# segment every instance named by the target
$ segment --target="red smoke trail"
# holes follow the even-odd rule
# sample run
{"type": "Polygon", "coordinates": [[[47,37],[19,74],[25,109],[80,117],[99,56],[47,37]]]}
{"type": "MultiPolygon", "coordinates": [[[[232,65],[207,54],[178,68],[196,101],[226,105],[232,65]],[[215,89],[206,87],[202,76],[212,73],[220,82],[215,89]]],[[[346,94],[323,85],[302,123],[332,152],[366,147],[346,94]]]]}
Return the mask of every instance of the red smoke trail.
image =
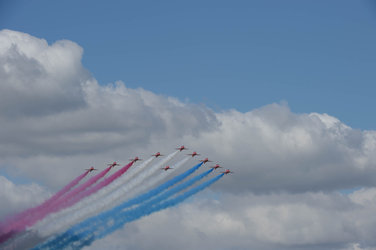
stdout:
{"type": "Polygon", "coordinates": [[[79,183],[90,171],[88,169],[86,172],[79,176],[66,186],[57,193],[44,203],[41,205],[45,205],[45,206],[53,202],[59,198],[64,194],[67,192],[79,183]],[[46,203],[48,204],[45,204],[46,203]]]}
{"type": "Polygon", "coordinates": [[[83,192],[76,196],[72,199],[68,201],[64,204],[63,203],[62,207],[58,209],[60,210],[63,208],[68,207],[73,205],[79,201],[83,198],[88,196],[94,193],[100,189],[106,186],[118,178],[123,174],[132,166],[134,162],[133,161],[131,162],[120,169],[109,177],[105,179],[99,183],[83,192]]]}
{"type": "Polygon", "coordinates": [[[69,191],[62,195],[58,198],[53,201],[55,202],[49,202],[49,205],[41,208],[43,209],[36,210],[36,213],[28,214],[19,220],[15,221],[12,225],[8,226],[2,233],[0,236],[0,243],[8,239],[13,235],[21,231],[25,230],[26,227],[34,225],[36,222],[42,219],[49,214],[56,211],[60,210],[59,207],[67,201],[73,198],[80,193],[92,185],[107,174],[110,171],[111,167],[109,167],[104,170],[91,178],[87,181],[74,189],[69,191]]]}
{"type": "Polygon", "coordinates": [[[34,224],[38,221],[42,219],[49,214],[53,212],[59,211],[62,208],[64,208],[64,204],[75,197],[81,192],[82,192],[95,183],[100,179],[103,177],[110,171],[111,167],[107,168],[91,178],[87,181],[81,185],[62,196],[53,203],[41,210],[36,214],[19,223],[20,227],[19,225],[20,230],[23,230],[26,226],[30,226],[34,224]]]}
{"type": "Polygon", "coordinates": [[[91,187],[92,188],[86,189],[92,185],[98,180],[106,174],[111,168],[110,166],[105,170],[82,185],[66,195],[67,196],[58,200],[58,202],[49,207],[44,213],[39,213],[39,215],[31,219],[33,220],[28,221],[26,226],[31,226],[36,222],[42,219],[50,213],[60,211],[60,210],[73,205],[79,201],[83,198],[93,193],[106,186],[119,177],[124,173],[132,166],[134,162],[133,161],[123,167],[109,177],[102,181],[96,185],[91,187]],[[87,189],[86,191],[83,190],[87,189]]]}
{"type": "Polygon", "coordinates": [[[119,177],[124,173],[132,166],[134,162],[132,161],[109,177],[84,192],[83,191],[102,177],[112,168],[109,167],[97,175],[93,177],[85,183],[70,192],[53,204],[23,223],[20,223],[16,231],[25,230],[26,226],[30,226],[34,224],[48,215],[48,214],[59,211],[64,208],[68,207],[74,204],[79,201],[83,198],[93,193],[106,186],[119,177]]]}
{"type": "Polygon", "coordinates": [[[30,216],[47,207],[51,204],[53,203],[79,183],[89,172],[90,171],[85,171],[85,172],[76,178],[63,188],[51,197],[45,201],[40,205],[36,207],[31,208],[24,211],[7,219],[3,222],[0,225],[0,243],[6,240],[10,237],[15,233],[15,228],[14,227],[16,226],[17,222],[24,220],[25,218],[30,216]]]}
{"type": "Polygon", "coordinates": [[[58,201],[54,204],[52,204],[54,207],[58,205],[59,204],[63,203],[70,199],[71,199],[81,192],[85,190],[107,174],[111,169],[111,167],[109,167],[107,168],[91,178],[87,181],[78,187],[65,194],[64,196],[57,200],[58,201]]]}

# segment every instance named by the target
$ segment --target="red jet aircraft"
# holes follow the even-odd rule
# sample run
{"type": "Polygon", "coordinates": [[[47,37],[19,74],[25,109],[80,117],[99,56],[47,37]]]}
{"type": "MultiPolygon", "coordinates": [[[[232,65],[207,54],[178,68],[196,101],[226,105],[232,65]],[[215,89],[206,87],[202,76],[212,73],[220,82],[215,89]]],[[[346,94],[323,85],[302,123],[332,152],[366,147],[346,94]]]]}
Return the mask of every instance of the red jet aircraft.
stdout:
{"type": "Polygon", "coordinates": [[[222,168],[219,164],[215,164],[217,165],[210,167],[214,169],[221,168],[222,168]]]}
{"type": "Polygon", "coordinates": [[[193,154],[188,154],[186,155],[191,155],[193,157],[199,155],[201,155],[196,152],[191,153],[193,154]]]}
{"type": "Polygon", "coordinates": [[[159,153],[161,152],[158,152],[155,154],[151,156],[155,156],[156,158],[160,156],[164,156],[161,154],[159,153]]]}
{"type": "Polygon", "coordinates": [[[166,171],[170,169],[174,169],[169,166],[165,166],[167,167],[161,168],[161,169],[166,171]]]}
{"type": "Polygon", "coordinates": [[[88,168],[90,169],[84,169],[87,170],[90,172],[94,170],[98,170],[93,167],[88,168]]]}
{"type": "Polygon", "coordinates": [[[183,150],[187,150],[189,148],[185,148],[184,144],[183,146],[179,147],[181,148],[175,148],[181,152],[183,150]]]}
{"type": "Polygon", "coordinates": [[[228,169],[224,170],[226,171],[220,172],[225,174],[234,173],[228,169]]]}
{"type": "Polygon", "coordinates": [[[133,158],[135,159],[130,159],[130,161],[134,163],[140,160],[143,160],[138,158],[138,157],[133,158]]]}
{"type": "Polygon", "coordinates": [[[203,160],[200,161],[204,163],[204,164],[208,162],[213,162],[211,161],[207,158],[206,158],[203,160]]]}
{"type": "Polygon", "coordinates": [[[109,168],[112,168],[118,165],[121,165],[119,164],[115,161],[116,162],[114,162],[110,164],[106,164],[111,167],[109,168]]]}

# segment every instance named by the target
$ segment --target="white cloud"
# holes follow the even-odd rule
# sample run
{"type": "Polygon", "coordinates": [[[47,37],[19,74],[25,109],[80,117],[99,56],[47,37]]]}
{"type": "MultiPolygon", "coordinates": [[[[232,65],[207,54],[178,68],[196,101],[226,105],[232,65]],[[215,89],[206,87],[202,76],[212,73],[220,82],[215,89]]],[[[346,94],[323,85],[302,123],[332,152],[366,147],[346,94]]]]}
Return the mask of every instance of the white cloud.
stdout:
{"type": "Polygon", "coordinates": [[[0,102],[0,112],[2,119],[12,116],[30,116],[50,114],[74,109],[84,104],[82,97],[81,81],[85,81],[88,77],[88,73],[83,68],[81,64],[82,49],[74,43],[69,41],[59,41],[49,47],[45,40],[39,39],[23,33],[3,29],[0,33],[0,82],[0,91],[1,95],[0,102]]]}
{"type": "MultiPolygon", "coordinates": [[[[117,244],[132,249],[168,248],[191,249],[246,249],[250,246],[256,249],[310,248],[333,249],[353,249],[371,247],[376,245],[370,232],[375,231],[375,223],[372,219],[375,201],[373,188],[376,177],[376,131],[360,131],[345,125],[338,119],[327,114],[295,114],[284,104],[272,104],[246,113],[230,110],[216,113],[205,107],[182,102],[175,98],[158,95],[143,89],[129,89],[120,81],[112,84],[100,85],[81,64],[83,49],[71,41],[59,41],[49,46],[46,41],[23,33],[2,29],[0,36],[0,167],[10,175],[29,178],[55,191],[91,165],[101,168],[104,164],[115,160],[125,163],[132,156],[146,157],[157,151],[166,154],[181,143],[236,172],[214,185],[211,189],[223,194],[225,198],[215,201],[188,203],[177,208],[167,210],[129,225],[125,229],[127,237],[120,232],[97,243],[98,248],[103,244],[114,249],[117,244]],[[366,187],[355,192],[348,198],[333,194],[333,190],[366,187]]],[[[16,192],[9,192],[20,202],[2,209],[3,213],[31,204],[27,197],[18,196],[16,192]]]]}
{"type": "Polygon", "coordinates": [[[50,195],[44,188],[35,183],[25,184],[16,184],[9,180],[4,176],[0,176],[0,198],[1,202],[0,211],[0,218],[4,218],[5,216],[15,212],[20,211],[26,208],[38,205],[46,198],[50,195]]]}
{"type": "Polygon", "coordinates": [[[362,205],[371,205],[376,206],[376,188],[362,188],[362,189],[355,191],[352,193],[350,195],[351,200],[355,203],[362,205]]]}
{"type": "Polygon", "coordinates": [[[334,193],[327,194],[322,193],[284,194],[256,195],[251,194],[243,195],[224,195],[218,200],[206,199],[205,193],[176,208],[171,208],[144,218],[132,224],[126,224],[124,228],[110,236],[94,243],[90,249],[101,249],[105,246],[112,245],[114,250],[120,248],[127,249],[265,249],[352,249],[355,245],[361,249],[375,249],[376,242],[372,233],[376,228],[376,220],[368,217],[376,206],[359,206],[346,196],[334,193]]]}
{"type": "Polygon", "coordinates": [[[225,166],[242,174],[234,174],[231,178],[227,178],[221,186],[228,191],[237,192],[251,191],[256,192],[265,192],[279,190],[288,190],[294,192],[302,192],[316,190],[331,190],[368,185],[373,185],[375,177],[375,131],[364,131],[354,130],[326,114],[293,114],[286,105],[273,104],[245,113],[241,113],[234,110],[216,114],[219,124],[218,128],[202,134],[199,140],[186,136],[186,140],[196,148],[208,153],[212,158],[217,159],[225,166]]]}

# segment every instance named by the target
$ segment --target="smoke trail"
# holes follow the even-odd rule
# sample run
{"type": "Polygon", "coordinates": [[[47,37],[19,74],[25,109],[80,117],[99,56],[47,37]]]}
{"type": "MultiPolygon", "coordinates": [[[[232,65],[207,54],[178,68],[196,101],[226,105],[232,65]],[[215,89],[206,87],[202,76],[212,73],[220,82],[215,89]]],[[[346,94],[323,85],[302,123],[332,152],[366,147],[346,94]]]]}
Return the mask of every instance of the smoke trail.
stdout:
{"type": "Polygon", "coordinates": [[[167,178],[173,171],[178,169],[186,163],[189,158],[187,159],[183,159],[173,165],[173,169],[166,172],[160,170],[162,166],[166,164],[167,160],[163,161],[149,169],[149,171],[145,171],[126,185],[125,185],[120,189],[114,192],[113,196],[108,197],[108,199],[103,202],[104,206],[104,210],[108,209],[123,202],[125,198],[130,197],[135,193],[139,193],[143,190],[148,189],[153,186],[161,180],[167,178]],[[155,174],[158,170],[159,172],[156,176],[155,174]]]}
{"type": "MultiPolygon", "coordinates": [[[[76,216],[72,216],[72,206],[67,208],[59,213],[53,213],[48,216],[35,225],[29,230],[25,232],[23,237],[19,239],[15,239],[15,244],[19,245],[26,244],[21,241],[30,241],[30,237],[34,242],[34,246],[40,241],[44,239],[52,233],[42,236],[38,231],[38,227],[51,227],[58,230],[68,226],[64,219],[60,218],[60,221],[55,219],[58,217],[64,216],[72,222],[76,223],[80,220],[75,220],[76,216]],[[38,237],[34,237],[37,231],[38,233],[38,237]]],[[[83,200],[75,204],[77,205],[81,204],[80,206],[92,204],[94,201],[103,195],[110,192],[118,186],[123,184],[130,178],[141,171],[143,169],[155,158],[151,157],[145,161],[137,168],[133,167],[127,171],[127,175],[123,175],[119,178],[115,180],[109,185],[102,188],[96,193],[87,197],[83,200]],[[86,201],[86,203],[82,204],[81,205],[82,201],[86,201]],[[135,169],[137,171],[130,171],[135,169]]],[[[124,169],[117,171],[113,176],[120,173],[120,171],[124,171],[124,169]]],[[[51,233],[51,228],[46,229],[51,233]]],[[[86,208],[82,210],[86,212],[86,208]]],[[[80,195],[83,193],[81,191],[80,195]]],[[[87,192],[87,190],[83,192],[87,192]]]]}
{"type": "Polygon", "coordinates": [[[18,221],[14,224],[13,229],[12,229],[14,233],[17,232],[25,230],[26,227],[32,225],[39,220],[43,218],[50,213],[51,213],[58,209],[60,205],[72,198],[80,192],[84,190],[93,184],[101,178],[106,174],[107,174],[111,167],[109,167],[104,170],[98,174],[94,176],[84,183],[72,190],[64,194],[58,199],[51,203],[47,206],[33,214],[31,214],[18,221]]]}
{"type": "Polygon", "coordinates": [[[181,181],[193,173],[202,166],[202,162],[181,174],[173,178],[157,187],[148,192],[138,196],[126,202],[125,202],[109,211],[108,214],[115,212],[115,213],[133,205],[135,205],[143,202],[162,192],[168,188],[181,181]]]}
{"type": "Polygon", "coordinates": [[[71,189],[79,183],[90,171],[88,169],[86,172],[79,176],[66,186],[53,196],[47,201],[44,203],[49,203],[53,202],[71,189]]]}
{"type": "Polygon", "coordinates": [[[44,217],[50,213],[55,212],[63,208],[64,204],[66,203],[77,196],[77,195],[85,190],[94,184],[100,179],[106,175],[111,169],[111,167],[107,168],[91,178],[87,181],[81,185],[67,193],[55,202],[45,209],[44,209],[37,214],[38,215],[33,217],[27,222],[27,226],[31,226],[32,225],[36,222],[44,218],[44,217]]]}
{"type": "Polygon", "coordinates": [[[154,197],[148,201],[133,210],[129,210],[121,211],[118,213],[114,213],[110,216],[102,216],[100,215],[96,216],[96,225],[91,224],[90,228],[86,232],[85,234],[88,235],[96,230],[105,228],[105,225],[97,225],[100,224],[107,224],[110,220],[114,220],[116,218],[120,217],[137,210],[141,213],[146,209],[155,205],[170,197],[191,186],[205,177],[213,171],[213,169],[211,169],[178,185],[154,197]]]}
{"type": "Polygon", "coordinates": [[[65,232],[50,240],[45,244],[48,246],[53,246],[57,243],[64,241],[66,237],[70,237],[75,231],[79,231],[85,228],[97,223],[97,218],[105,218],[111,216],[113,214],[121,212],[125,208],[142,203],[143,202],[162,192],[173,185],[187,177],[194,172],[204,164],[201,162],[190,169],[153,189],[132,199],[127,201],[108,211],[104,212],[97,216],[88,219],[74,226],[65,232]]]}
{"type": "Polygon", "coordinates": [[[0,249],[5,250],[17,250],[30,249],[40,243],[46,240],[46,238],[40,238],[36,232],[30,231],[29,230],[21,232],[14,237],[2,244],[0,244],[0,249]]]}
{"type": "Polygon", "coordinates": [[[60,203],[58,208],[57,206],[54,211],[57,211],[74,204],[80,200],[84,197],[88,196],[111,183],[113,181],[118,178],[123,174],[132,166],[134,162],[132,160],[131,162],[120,169],[113,174],[109,177],[103,180],[95,185],[71,198],[72,199],[68,200],[64,203],[60,203]]]}
{"type": "Polygon", "coordinates": [[[179,162],[172,166],[172,169],[167,171],[161,171],[157,176],[153,176],[147,180],[145,181],[144,185],[137,189],[131,189],[132,192],[129,192],[127,196],[129,197],[139,194],[153,186],[158,183],[164,179],[165,179],[175,171],[177,170],[187,162],[190,158],[191,157],[188,157],[184,158],[179,162]]]}
{"type": "Polygon", "coordinates": [[[153,198],[147,202],[142,206],[152,206],[172,196],[185,189],[199,181],[203,178],[210,174],[214,169],[210,169],[203,173],[184,182],[177,186],[165,191],[166,192],[164,192],[153,198]]]}
{"type": "Polygon", "coordinates": [[[128,197],[133,197],[135,193],[140,194],[143,190],[147,190],[151,187],[158,183],[162,180],[165,179],[175,171],[185,164],[189,159],[189,157],[187,157],[173,165],[171,170],[165,171],[160,170],[160,166],[164,164],[159,164],[159,166],[154,166],[150,171],[146,172],[139,176],[140,178],[135,179],[127,185],[120,189],[114,193],[114,197],[109,197],[109,200],[102,201],[103,207],[102,211],[108,209],[112,207],[120,204],[128,197]],[[154,175],[155,171],[161,171],[156,175],[154,175]],[[138,184],[140,187],[135,188],[138,184]],[[110,201],[111,198],[111,203],[110,201]]]}
{"type": "Polygon", "coordinates": [[[113,203],[120,200],[121,196],[130,189],[133,189],[135,185],[139,184],[147,177],[151,175],[156,171],[164,164],[171,160],[180,151],[175,151],[165,157],[159,162],[137,176],[129,182],[126,182],[132,177],[143,170],[155,157],[152,157],[145,161],[139,166],[133,167],[128,170],[127,174],[116,180],[96,193],[82,200],[71,207],[69,207],[58,213],[51,214],[32,227],[29,233],[31,235],[37,232],[40,239],[46,238],[83,220],[84,219],[94,215],[104,210],[113,203]],[[109,195],[105,195],[112,191],[114,191],[109,195]]]}
{"type": "Polygon", "coordinates": [[[110,166],[96,175],[91,178],[87,181],[78,187],[74,189],[59,199],[57,203],[53,205],[58,205],[65,202],[70,199],[71,199],[81,192],[85,190],[89,187],[96,183],[97,181],[103,177],[110,171],[112,167],[110,166]]]}
{"type": "Polygon", "coordinates": [[[159,162],[146,171],[140,174],[134,179],[129,182],[125,183],[123,180],[122,184],[124,184],[109,195],[101,199],[94,196],[97,195],[89,196],[95,198],[95,200],[92,198],[90,203],[86,203],[87,206],[83,206],[78,210],[76,212],[72,212],[62,218],[58,221],[54,220],[55,223],[50,223],[51,219],[47,218],[43,225],[34,227],[34,230],[38,230],[41,236],[46,237],[63,229],[70,225],[77,223],[83,219],[98,213],[99,212],[104,210],[109,207],[115,202],[121,200],[122,196],[139,184],[146,178],[152,175],[164,164],[171,160],[180,151],[177,151],[172,153],[165,157],[159,162]]]}
{"type": "Polygon", "coordinates": [[[135,167],[132,167],[129,171],[128,169],[127,175],[124,175],[120,178],[114,181],[109,185],[108,186],[101,189],[95,194],[89,196],[73,206],[66,209],[60,213],[54,215],[61,216],[68,214],[72,214],[72,212],[93,203],[95,201],[106,195],[121,186],[128,182],[128,180],[140,172],[146,167],[147,167],[154,158],[155,157],[151,157],[140,165],[135,167]]]}
{"type": "Polygon", "coordinates": [[[0,239],[0,243],[1,243],[8,239],[12,236],[18,231],[16,228],[18,224],[18,222],[24,220],[26,216],[29,216],[34,214],[40,210],[45,208],[49,206],[49,205],[53,203],[63,195],[79,183],[89,172],[88,170],[76,178],[63,188],[51,197],[45,201],[40,205],[36,207],[28,209],[17,215],[11,217],[0,224],[0,233],[1,231],[0,239]]]}
{"type": "MultiPolygon", "coordinates": [[[[155,157],[151,157],[140,165],[141,166],[133,167],[129,170],[128,169],[127,175],[124,175],[111,183],[112,184],[101,189],[96,193],[84,198],[79,202],[70,207],[68,207],[58,213],[51,214],[33,226],[33,230],[39,231],[41,228],[46,230],[50,232],[54,230],[48,227],[55,227],[61,228],[66,225],[66,220],[70,218],[70,221],[75,221],[71,219],[76,212],[82,208],[90,205],[91,206],[97,201],[120,186],[124,185],[127,181],[146,167],[155,157]],[[52,220],[55,223],[51,223],[52,220]]],[[[77,223],[77,217],[76,220],[77,223]]]]}
{"type": "MultiPolygon", "coordinates": [[[[174,206],[182,202],[193,195],[206,188],[223,177],[223,173],[197,186],[174,198],[153,205],[149,204],[145,204],[135,209],[124,212],[117,216],[115,220],[111,221],[112,223],[109,225],[99,227],[97,231],[93,230],[77,235],[70,241],[66,245],[71,245],[74,249],[79,249],[85,246],[89,246],[92,242],[98,239],[102,238],[120,228],[125,224],[131,222],[155,212],[165,209],[169,207],[174,206]],[[79,244],[74,244],[77,240],[79,244]]],[[[201,178],[210,172],[206,172],[199,176],[196,180],[197,181],[201,178]]],[[[190,181],[194,182],[193,179],[190,181]]]]}
{"type": "Polygon", "coordinates": [[[85,172],[72,181],[67,185],[51,197],[42,203],[42,204],[32,208],[26,210],[21,213],[10,218],[0,223],[0,230],[2,230],[6,224],[9,228],[9,224],[13,221],[21,219],[21,217],[34,212],[39,209],[44,207],[48,205],[56,200],[65,193],[69,191],[69,190],[80,182],[89,172],[90,171],[85,171],[85,172]]]}

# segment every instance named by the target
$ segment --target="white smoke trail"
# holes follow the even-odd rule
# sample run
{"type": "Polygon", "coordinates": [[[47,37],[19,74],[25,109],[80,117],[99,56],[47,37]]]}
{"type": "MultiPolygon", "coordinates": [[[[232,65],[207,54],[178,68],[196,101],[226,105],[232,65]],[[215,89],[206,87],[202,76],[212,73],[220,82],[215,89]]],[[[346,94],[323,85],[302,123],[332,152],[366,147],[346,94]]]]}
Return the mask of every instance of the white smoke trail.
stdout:
{"type": "Polygon", "coordinates": [[[96,200],[101,198],[114,190],[125,183],[131,178],[145,168],[155,157],[151,157],[140,165],[134,167],[130,169],[126,175],[122,175],[121,177],[117,179],[107,186],[99,190],[95,193],[83,199],[79,202],[74,205],[63,210],[57,213],[51,214],[44,219],[37,223],[32,229],[40,228],[46,225],[51,223],[51,221],[55,221],[61,218],[73,213],[78,210],[91,204],[96,200]]]}
{"type": "Polygon", "coordinates": [[[128,182],[124,183],[119,187],[111,193],[102,197],[98,199],[92,200],[92,202],[76,210],[72,213],[67,214],[57,220],[49,221],[49,224],[47,221],[43,224],[37,225],[39,227],[34,227],[33,229],[38,231],[38,234],[42,237],[46,237],[62,230],[72,225],[77,223],[82,220],[95,214],[102,211],[108,207],[111,207],[113,203],[121,198],[129,189],[133,188],[142,182],[146,178],[150,176],[163,165],[173,158],[178,152],[178,151],[172,153],[156,164],[142,173],[138,174],[135,178],[128,182]]]}
{"type": "Polygon", "coordinates": [[[39,238],[37,232],[31,231],[25,231],[25,232],[17,234],[16,236],[10,239],[4,243],[0,245],[0,249],[5,250],[11,250],[26,249],[30,249],[40,243],[44,242],[48,238],[39,238]]]}
{"type": "Polygon", "coordinates": [[[121,196],[121,199],[113,199],[112,203],[104,203],[103,211],[111,208],[122,203],[126,199],[134,196],[150,188],[162,180],[166,178],[170,175],[176,170],[185,164],[191,157],[186,157],[173,165],[171,170],[165,171],[160,170],[160,168],[162,165],[157,166],[149,173],[145,172],[142,178],[135,179],[127,185],[122,187],[121,194],[119,193],[121,196]],[[156,175],[154,173],[159,169],[160,173],[156,175]],[[135,188],[138,184],[139,187],[135,188]]]}
{"type": "MultiPolygon", "coordinates": [[[[188,156],[187,158],[181,160],[173,166],[173,169],[168,171],[164,171],[160,170],[160,174],[157,179],[155,176],[154,174],[152,179],[153,183],[148,184],[148,188],[149,187],[154,184],[171,174],[172,171],[177,169],[181,167],[185,163],[189,160],[188,156]]],[[[56,242],[60,242],[59,236],[60,237],[67,237],[59,235],[58,238],[54,238],[49,244],[51,244],[50,247],[58,247],[54,245],[56,242]]],[[[185,177],[178,175],[182,177],[176,179],[176,177],[171,180],[167,181],[172,183],[169,185],[173,185],[178,182],[185,177]]],[[[160,193],[158,192],[157,192],[153,194],[148,194],[149,197],[145,200],[139,201],[142,203],[160,193]]],[[[80,225],[89,230],[92,225],[86,225],[85,222],[82,226],[82,224],[77,224],[75,225],[80,225]]],[[[184,172],[185,176],[190,174],[194,172],[193,167],[188,173],[184,172]]],[[[162,190],[161,191],[169,187],[170,186],[162,185],[164,187],[157,187],[162,190]]],[[[202,164],[202,162],[194,167],[195,169],[199,168],[202,164]]],[[[125,199],[124,200],[122,196],[122,199],[117,199],[116,202],[120,201],[121,204],[125,199]]],[[[133,185],[127,185],[127,188],[131,189],[133,185]]],[[[68,234],[70,238],[72,236],[69,232],[68,234]]],[[[112,205],[113,206],[114,202],[112,205]]]]}
{"type": "MultiPolygon", "coordinates": [[[[175,177],[159,186],[154,190],[149,191],[147,195],[145,194],[140,196],[150,196],[150,200],[146,201],[141,205],[137,206],[133,209],[124,211],[123,209],[132,203],[132,201],[128,201],[117,207],[106,212],[93,217],[82,223],[77,224],[64,233],[54,238],[39,246],[35,249],[46,249],[50,248],[59,249],[63,248],[72,243],[71,247],[75,249],[80,249],[84,245],[78,244],[77,246],[74,242],[78,240],[82,243],[90,242],[98,236],[110,233],[120,227],[125,223],[129,222],[158,210],[163,209],[169,206],[165,206],[175,200],[174,198],[164,202],[163,201],[192,185],[206,176],[211,173],[213,169],[207,171],[167,190],[170,186],[176,184],[184,179],[200,167],[203,163],[200,163],[182,174],[175,177]],[[153,207],[160,207],[155,211],[153,207]],[[121,219],[125,219],[124,223],[121,219]],[[163,204],[161,207],[159,203],[163,204]],[[164,190],[165,192],[159,193],[164,190]]],[[[211,183],[225,175],[222,173],[219,177],[217,176],[209,182],[211,183]]],[[[193,192],[189,191],[184,194],[189,194],[187,197],[196,193],[196,191],[193,192]]],[[[193,190],[199,190],[207,186],[198,185],[202,188],[193,188],[193,190]]],[[[180,196],[179,200],[181,201],[187,199],[180,196]]],[[[134,200],[138,200],[137,196],[134,200]]]]}
{"type": "Polygon", "coordinates": [[[88,205],[99,199],[116,189],[120,186],[125,184],[131,178],[135,175],[137,174],[146,167],[147,167],[154,158],[155,157],[151,157],[140,165],[130,168],[130,170],[124,175],[117,179],[107,186],[99,190],[95,193],[87,197],[86,197],[79,202],[73,206],[69,207],[58,213],[54,214],[47,220],[45,220],[49,222],[52,219],[56,220],[56,218],[70,214],[74,212],[75,211],[87,206],[88,205]]]}
{"type": "MultiPolygon", "coordinates": [[[[159,174],[156,176],[152,176],[154,177],[149,179],[151,180],[146,180],[144,185],[142,185],[136,190],[132,190],[131,192],[127,192],[125,195],[127,196],[125,198],[133,196],[142,192],[148,189],[156,184],[166,178],[170,175],[175,171],[185,164],[191,157],[188,157],[184,158],[175,164],[172,168],[172,169],[167,171],[163,171],[159,174]]],[[[115,203],[117,204],[113,204],[113,206],[121,203],[121,201],[117,202],[115,203]]]]}

